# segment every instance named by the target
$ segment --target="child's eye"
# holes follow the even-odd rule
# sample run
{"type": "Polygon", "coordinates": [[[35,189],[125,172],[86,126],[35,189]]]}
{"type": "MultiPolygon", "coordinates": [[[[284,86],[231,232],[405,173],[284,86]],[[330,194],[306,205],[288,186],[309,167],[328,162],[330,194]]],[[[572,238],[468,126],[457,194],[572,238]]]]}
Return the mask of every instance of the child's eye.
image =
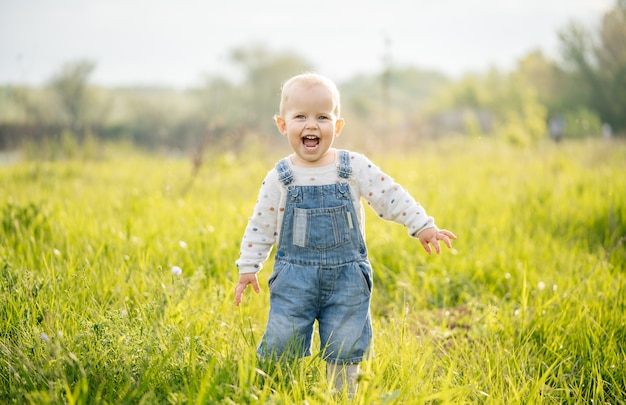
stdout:
{"type": "Polygon", "coordinates": [[[305,116],[301,114],[294,117],[297,119],[305,119],[305,116]]]}
{"type": "Polygon", "coordinates": [[[320,116],[319,119],[322,120],[326,120],[329,118],[326,116],[320,116]]]}

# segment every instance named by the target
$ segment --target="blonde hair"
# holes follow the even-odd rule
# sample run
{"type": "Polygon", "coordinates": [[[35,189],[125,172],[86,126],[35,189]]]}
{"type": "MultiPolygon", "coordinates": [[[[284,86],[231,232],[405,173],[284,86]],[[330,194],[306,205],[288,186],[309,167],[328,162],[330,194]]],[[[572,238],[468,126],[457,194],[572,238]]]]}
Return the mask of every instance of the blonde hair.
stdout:
{"type": "Polygon", "coordinates": [[[317,86],[322,86],[329,90],[334,103],[334,114],[338,119],[340,116],[340,111],[341,107],[339,90],[333,81],[322,75],[315,73],[307,72],[292,77],[283,84],[281,90],[281,98],[279,108],[280,115],[283,115],[285,106],[289,98],[289,92],[293,86],[301,86],[305,88],[309,88],[317,86]]]}

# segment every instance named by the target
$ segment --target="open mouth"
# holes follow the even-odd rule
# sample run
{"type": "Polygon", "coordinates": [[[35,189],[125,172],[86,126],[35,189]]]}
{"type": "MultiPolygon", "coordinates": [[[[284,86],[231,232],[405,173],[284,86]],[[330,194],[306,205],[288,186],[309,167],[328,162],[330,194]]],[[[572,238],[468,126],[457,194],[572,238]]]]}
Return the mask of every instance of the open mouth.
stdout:
{"type": "Polygon", "coordinates": [[[303,145],[307,148],[313,148],[319,145],[320,138],[316,136],[310,135],[306,136],[305,135],[302,139],[303,145]]]}

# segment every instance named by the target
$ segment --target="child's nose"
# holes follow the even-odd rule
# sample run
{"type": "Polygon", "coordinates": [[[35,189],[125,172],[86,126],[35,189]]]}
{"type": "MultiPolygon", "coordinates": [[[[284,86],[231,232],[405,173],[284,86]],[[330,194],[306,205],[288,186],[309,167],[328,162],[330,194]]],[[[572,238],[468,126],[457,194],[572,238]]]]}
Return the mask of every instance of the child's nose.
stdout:
{"type": "Polygon", "coordinates": [[[318,126],[317,120],[313,119],[308,119],[306,123],[306,128],[309,129],[316,129],[318,126]]]}

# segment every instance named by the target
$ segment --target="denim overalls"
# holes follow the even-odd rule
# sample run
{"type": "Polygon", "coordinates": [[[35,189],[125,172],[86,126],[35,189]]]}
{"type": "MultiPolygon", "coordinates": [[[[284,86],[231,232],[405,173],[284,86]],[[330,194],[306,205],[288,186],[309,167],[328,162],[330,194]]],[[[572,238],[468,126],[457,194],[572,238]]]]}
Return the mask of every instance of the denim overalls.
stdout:
{"type": "Polygon", "coordinates": [[[348,151],[338,151],[339,183],[319,186],[292,186],[293,175],[285,159],[276,164],[280,180],[287,189],[287,197],[279,242],[276,250],[274,270],[268,281],[270,293],[270,309],[267,327],[257,353],[262,357],[297,357],[310,355],[314,323],[318,321],[321,355],[328,362],[344,364],[359,363],[367,354],[373,338],[369,308],[372,289],[372,269],[367,257],[366,245],[360,231],[348,184],[351,173],[350,160],[348,151]]]}

